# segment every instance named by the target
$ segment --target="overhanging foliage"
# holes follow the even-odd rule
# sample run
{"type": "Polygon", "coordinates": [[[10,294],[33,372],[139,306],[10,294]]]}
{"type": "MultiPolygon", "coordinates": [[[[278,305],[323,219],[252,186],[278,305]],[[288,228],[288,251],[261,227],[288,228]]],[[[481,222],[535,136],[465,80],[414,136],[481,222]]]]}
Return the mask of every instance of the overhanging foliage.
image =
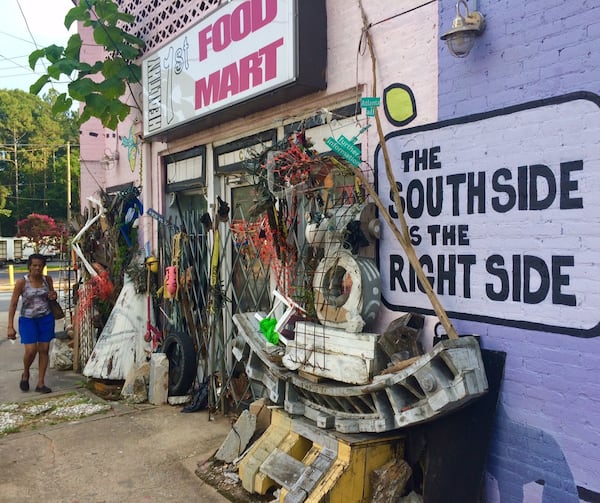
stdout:
{"type": "Polygon", "coordinates": [[[53,113],[62,113],[69,109],[75,100],[83,103],[83,110],[78,121],[82,123],[93,117],[99,118],[104,126],[114,130],[120,121],[124,121],[132,107],[121,99],[126,93],[127,85],[141,82],[141,67],[134,62],[142,53],[144,46],[143,41],[125,31],[122,26],[134,23],[135,17],[119,11],[118,5],[112,0],[81,0],[79,5],[69,10],[65,18],[65,26],[68,30],[74,22],[82,22],[85,27],[92,27],[94,41],[105,49],[108,55],[107,59],[91,64],[81,61],[82,40],[79,34],[71,35],[66,47],[53,45],[33,51],[29,57],[29,65],[33,70],[40,59],[45,58],[49,63],[44,74],[29,88],[31,93],[38,94],[48,83],[59,80],[62,74],[69,78],[75,74],[68,86],[68,93],[60,93],[53,106],[53,113]]]}

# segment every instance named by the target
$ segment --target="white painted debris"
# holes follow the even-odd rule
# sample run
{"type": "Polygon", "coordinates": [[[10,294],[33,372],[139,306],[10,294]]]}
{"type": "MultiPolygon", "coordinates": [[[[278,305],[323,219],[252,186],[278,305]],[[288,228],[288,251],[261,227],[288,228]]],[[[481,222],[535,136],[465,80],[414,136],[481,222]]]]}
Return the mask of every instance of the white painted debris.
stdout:
{"type": "Polygon", "coordinates": [[[250,414],[248,410],[244,410],[234,425],[221,446],[215,455],[216,459],[228,463],[233,462],[243,452],[254,434],[256,427],[256,416],[250,414]]]}
{"type": "Polygon", "coordinates": [[[169,396],[167,400],[168,404],[173,406],[178,405],[182,405],[186,404],[191,401],[192,397],[191,395],[182,395],[180,396],[169,396]]]}
{"type": "Polygon", "coordinates": [[[150,362],[144,361],[141,365],[132,368],[128,373],[120,395],[125,399],[133,403],[142,403],[148,401],[148,391],[150,371],[150,362]]]}
{"type": "Polygon", "coordinates": [[[70,341],[56,338],[52,343],[49,356],[49,362],[50,368],[61,370],[69,370],[73,369],[73,348],[69,345],[70,341]]]}
{"type": "Polygon", "coordinates": [[[165,353],[154,353],[151,355],[150,366],[148,400],[151,404],[158,405],[167,403],[169,378],[169,362],[165,353]]]}
{"type": "Polygon", "coordinates": [[[115,305],[83,371],[84,376],[100,379],[124,380],[127,373],[134,364],[143,362],[150,351],[150,344],[144,341],[144,335],[146,331],[147,311],[147,300],[145,294],[136,293],[133,281],[125,274],[123,287],[115,305]]]}

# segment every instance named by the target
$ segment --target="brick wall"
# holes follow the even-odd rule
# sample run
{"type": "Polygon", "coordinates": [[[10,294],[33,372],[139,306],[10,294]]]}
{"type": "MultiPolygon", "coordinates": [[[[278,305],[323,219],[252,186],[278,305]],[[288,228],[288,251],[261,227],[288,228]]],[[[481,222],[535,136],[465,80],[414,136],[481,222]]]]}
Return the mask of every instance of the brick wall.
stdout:
{"type": "MultiPolygon", "coordinates": [[[[527,330],[497,325],[455,320],[459,333],[481,333],[484,347],[508,352],[499,413],[489,465],[487,496],[489,502],[578,501],[600,501],[600,457],[598,446],[600,435],[600,340],[596,337],[582,338],[542,330],[527,330]]],[[[450,56],[445,46],[439,45],[439,118],[444,121],[580,91],[600,94],[600,4],[594,1],[568,2],[557,0],[511,2],[505,1],[478,1],[487,21],[487,29],[467,58],[457,59],[450,56]]],[[[591,192],[584,198],[586,216],[578,221],[566,219],[564,225],[553,229],[540,243],[540,247],[580,257],[579,238],[560,239],[562,233],[577,226],[579,235],[594,242],[598,240],[598,210],[594,208],[593,200],[597,185],[600,145],[594,141],[580,147],[579,155],[586,160],[584,182],[591,192]]],[[[585,277],[573,278],[569,288],[578,294],[578,307],[564,317],[584,316],[585,297],[598,290],[598,274],[593,272],[585,277]]],[[[548,139],[559,150],[565,136],[583,134],[585,118],[564,114],[562,130],[548,139]]],[[[515,122],[515,134],[523,134],[523,142],[538,140],[548,134],[544,123],[528,128],[515,122]]],[[[447,30],[454,15],[454,1],[439,1],[440,32],[447,30]]],[[[500,134],[496,140],[482,136],[471,139],[493,149],[494,141],[503,142],[500,134]]],[[[552,228],[552,221],[540,220],[540,232],[552,228]]],[[[532,157],[543,159],[549,153],[532,150],[532,157]]],[[[585,259],[597,262],[597,248],[593,245],[588,251],[595,257],[585,259]]],[[[491,224],[489,230],[489,242],[493,243],[496,228],[491,224]]],[[[525,313],[533,313],[536,306],[529,306],[525,313]]],[[[522,231],[516,226],[513,233],[522,231]]]]}

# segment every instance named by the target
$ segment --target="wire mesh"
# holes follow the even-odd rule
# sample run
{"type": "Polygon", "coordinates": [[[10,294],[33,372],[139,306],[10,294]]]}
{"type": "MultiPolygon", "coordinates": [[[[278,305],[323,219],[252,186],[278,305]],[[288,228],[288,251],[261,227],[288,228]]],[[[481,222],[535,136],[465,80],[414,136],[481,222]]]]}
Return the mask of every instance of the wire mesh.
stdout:
{"type": "MultiPolygon", "coordinates": [[[[159,230],[160,264],[176,264],[180,276],[178,297],[163,301],[163,308],[169,323],[163,328],[189,333],[195,340],[198,363],[198,383],[210,380],[210,407],[223,409],[237,408],[258,397],[260,389],[252,386],[245,376],[245,362],[234,355],[238,335],[233,318],[234,314],[254,312],[280,317],[287,306],[274,309],[273,290],[301,307],[282,330],[285,337],[294,338],[293,323],[299,319],[319,324],[318,311],[343,302],[352,288],[352,277],[344,267],[319,268],[319,264],[340,249],[352,254],[369,243],[357,238],[358,229],[352,230],[349,224],[356,221],[368,200],[349,167],[338,160],[304,154],[293,145],[287,151],[273,155],[250,176],[251,186],[231,187],[231,211],[226,221],[207,226],[201,212],[190,209],[179,213],[180,218],[171,224],[162,224],[159,230]],[[211,286],[211,260],[218,256],[219,283],[211,286]],[[324,285],[325,296],[320,305],[315,298],[315,284],[324,285]]],[[[327,368],[326,352],[290,351],[289,359],[301,364],[309,363],[316,368],[327,368]]],[[[313,340],[302,341],[307,348],[325,347],[325,336],[314,333],[313,340]]]]}

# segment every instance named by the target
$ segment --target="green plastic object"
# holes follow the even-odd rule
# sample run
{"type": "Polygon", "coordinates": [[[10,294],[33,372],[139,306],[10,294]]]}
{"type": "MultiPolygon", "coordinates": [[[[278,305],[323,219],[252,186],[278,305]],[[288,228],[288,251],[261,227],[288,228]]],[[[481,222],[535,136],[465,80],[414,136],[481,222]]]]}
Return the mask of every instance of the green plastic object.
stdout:
{"type": "Polygon", "coordinates": [[[274,318],[265,318],[260,321],[259,325],[261,333],[264,335],[268,342],[272,344],[277,345],[279,341],[279,334],[275,331],[275,327],[278,321],[274,318]]]}

